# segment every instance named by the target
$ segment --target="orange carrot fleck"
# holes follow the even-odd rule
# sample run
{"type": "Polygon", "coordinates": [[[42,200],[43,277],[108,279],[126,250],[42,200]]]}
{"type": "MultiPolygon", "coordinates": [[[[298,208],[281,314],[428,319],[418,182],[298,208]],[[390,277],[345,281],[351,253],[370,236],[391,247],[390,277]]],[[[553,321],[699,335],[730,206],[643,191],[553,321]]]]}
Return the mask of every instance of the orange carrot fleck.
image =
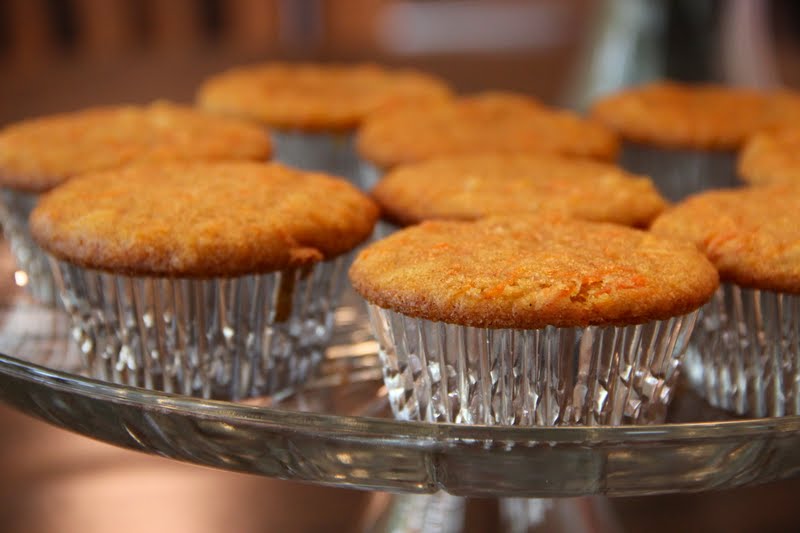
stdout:
{"type": "Polygon", "coordinates": [[[495,286],[484,290],[481,295],[484,298],[493,298],[501,295],[505,289],[506,285],[505,283],[500,283],[495,286]]]}

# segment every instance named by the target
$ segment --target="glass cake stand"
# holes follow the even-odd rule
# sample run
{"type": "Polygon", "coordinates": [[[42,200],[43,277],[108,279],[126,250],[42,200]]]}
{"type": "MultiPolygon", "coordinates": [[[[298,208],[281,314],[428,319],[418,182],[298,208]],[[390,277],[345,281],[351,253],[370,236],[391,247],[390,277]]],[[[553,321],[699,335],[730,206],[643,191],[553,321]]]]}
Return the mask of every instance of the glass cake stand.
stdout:
{"type": "MultiPolygon", "coordinates": [[[[477,497],[545,498],[638,495],[732,488],[798,476],[800,469],[800,416],[766,419],[734,419],[705,405],[684,388],[679,395],[666,425],[561,428],[469,426],[393,421],[381,381],[375,344],[366,328],[363,309],[353,294],[346,295],[346,305],[337,312],[335,340],[317,377],[301,391],[285,398],[262,398],[241,403],[203,400],[97,381],[79,374],[79,352],[70,339],[69,323],[60,310],[39,305],[11,283],[4,283],[0,313],[0,400],[19,410],[66,429],[119,446],[207,466],[279,478],[361,489],[477,497]]],[[[11,260],[5,251],[0,256],[0,279],[13,280],[11,260]]],[[[453,499],[437,503],[449,513],[453,512],[453,499]]]]}

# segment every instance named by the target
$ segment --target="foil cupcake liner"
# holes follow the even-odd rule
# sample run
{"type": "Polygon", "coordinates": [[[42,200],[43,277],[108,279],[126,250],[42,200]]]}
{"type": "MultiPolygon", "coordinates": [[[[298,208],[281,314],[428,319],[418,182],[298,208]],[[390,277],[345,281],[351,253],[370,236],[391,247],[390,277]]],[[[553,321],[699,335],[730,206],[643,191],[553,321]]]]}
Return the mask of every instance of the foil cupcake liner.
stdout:
{"type": "Polygon", "coordinates": [[[93,377],[112,382],[206,398],[235,399],[289,392],[310,377],[320,362],[332,333],[335,309],[344,280],[349,254],[308,268],[241,277],[204,279],[132,277],[83,268],[55,259],[50,259],[64,306],[71,318],[73,339],[79,344],[86,372],[93,377]]]}
{"type": "MultiPolygon", "coordinates": [[[[371,191],[377,184],[383,176],[383,171],[378,167],[369,162],[362,160],[360,164],[360,181],[361,185],[364,190],[371,191]]],[[[389,236],[402,228],[394,223],[382,219],[377,222],[371,237],[372,242],[380,240],[389,236]]]]}
{"type": "Polygon", "coordinates": [[[418,319],[369,304],[369,315],[380,349],[384,379],[392,409],[397,418],[407,420],[496,425],[616,425],[632,423],[654,423],[663,421],[676,384],[677,371],[697,316],[697,311],[667,320],[621,327],[547,328],[534,330],[492,329],[468,327],[418,319]]]}
{"type": "Polygon", "coordinates": [[[360,167],[361,163],[354,144],[354,135],[350,133],[311,133],[287,130],[272,130],[270,134],[274,145],[276,160],[289,166],[305,170],[323,172],[342,177],[361,188],[365,188],[361,178],[360,167]]]}
{"type": "Polygon", "coordinates": [[[710,302],[702,308],[697,328],[686,356],[686,366],[689,379],[697,391],[713,406],[753,417],[792,415],[800,414],[800,295],[787,294],[743,288],[727,282],[719,288],[710,302]]]}
{"type": "Polygon", "coordinates": [[[366,190],[370,190],[375,187],[383,176],[383,171],[377,166],[369,162],[361,160],[359,168],[359,178],[360,182],[366,190]]]}
{"type": "Polygon", "coordinates": [[[5,237],[9,243],[17,268],[14,274],[16,284],[25,288],[35,299],[44,304],[53,305],[57,304],[57,292],[46,254],[34,241],[29,230],[28,219],[38,200],[38,194],[23,193],[6,189],[0,192],[0,219],[5,237]]]}
{"type": "Polygon", "coordinates": [[[397,533],[463,533],[464,527],[467,499],[450,495],[441,491],[433,494],[396,494],[392,496],[391,504],[376,524],[381,527],[370,528],[369,531],[383,531],[397,533]]]}
{"type": "Polygon", "coordinates": [[[502,498],[499,503],[500,522],[505,526],[503,530],[507,533],[527,533],[531,529],[545,524],[547,514],[551,513],[556,503],[554,499],[502,498]]]}
{"type": "Polygon", "coordinates": [[[626,171],[649,176],[663,195],[671,201],[678,201],[689,195],[709,189],[734,187],[738,184],[736,176],[736,154],[732,150],[728,152],[672,149],[664,149],[624,142],[620,164],[626,171]]]}

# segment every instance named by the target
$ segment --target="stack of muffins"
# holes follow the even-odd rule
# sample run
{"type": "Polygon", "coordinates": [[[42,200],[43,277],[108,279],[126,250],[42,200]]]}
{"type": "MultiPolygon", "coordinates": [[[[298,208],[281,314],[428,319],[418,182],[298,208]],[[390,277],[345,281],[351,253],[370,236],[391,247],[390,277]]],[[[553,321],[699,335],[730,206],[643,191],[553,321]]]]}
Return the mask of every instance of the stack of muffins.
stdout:
{"type": "Polygon", "coordinates": [[[233,69],[206,80],[198,91],[198,105],[208,110],[259,122],[268,128],[276,148],[276,159],[289,165],[310,170],[322,170],[358,182],[361,177],[358,158],[354,146],[354,134],[367,115],[379,109],[395,104],[414,105],[447,100],[452,95],[446,84],[430,76],[407,70],[386,70],[373,65],[297,65],[274,63],[233,69]]]}
{"type": "Polygon", "coordinates": [[[0,175],[4,198],[3,224],[32,289],[52,271],[90,373],[104,379],[191,395],[235,399],[290,390],[312,376],[331,335],[334,308],[348,268],[354,288],[367,302],[394,414],[403,419],[480,424],[545,425],[649,423],[663,421],[685,353],[689,353],[690,375],[712,403],[754,416],[800,413],[800,298],[800,233],[791,222],[800,209],[799,133],[784,124],[800,114],[800,98],[789,92],[769,94],[719,87],[660,83],[624,91],[596,103],[589,118],[548,107],[525,95],[496,91],[456,98],[443,81],[421,73],[376,67],[269,64],[231,70],[209,79],[199,90],[197,110],[167,104],[90,110],[13,125],[0,132],[0,175]],[[671,208],[668,203],[708,188],[736,185],[733,161],[741,148],[741,177],[760,188],[701,193],[671,208]],[[372,234],[380,212],[391,225],[388,236],[364,247],[349,268],[350,257],[372,234]],[[41,258],[39,246],[50,256],[48,269],[41,258]],[[267,163],[274,145],[279,163],[267,163]]]}
{"type": "Polygon", "coordinates": [[[616,129],[631,143],[631,164],[639,165],[642,150],[659,153],[648,162],[654,166],[664,159],[671,160],[659,167],[666,172],[676,172],[664,188],[678,199],[688,197],[656,219],[650,228],[654,233],[694,243],[715,264],[723,284],[702,311],[700,325],[689,350],[686,364],[691,381],[711,404],[740,414],[758,417],[800,413],[800,298],[800,232],[794,222],[800,206],[800,175],[795,171],[800,145],[796,119],[800,116],[800,96],[787,91],[761,93],[714,86],[691,87],[670,83],[634,88],[596,103],[593,114],[616,129]],[[737,174],[742,181],[757,188],[735,188],[737,174]],[[707,190],[725,185],[727,189],[707,190]]]}
{"type": "Polygon", "coordinates": [[[166,103],[141,107],[125,106],[85,110],[11,125],[0,134],[0,173],[4,190],[3,224],[33,296],[48,296],[48,286],[54,277],[89,374],[102,379],[196,396],[234,399],[289,390],[312,374],[331,335],[334,309],[346,275],[349,254],[370,235],[379,211],[368,197],[342,179],[269,163],[273,145],[263,128],[234,119],[166,103]],[[39,245],[51,256],[49,271],[40,267],[47,263],[39,245]]]}

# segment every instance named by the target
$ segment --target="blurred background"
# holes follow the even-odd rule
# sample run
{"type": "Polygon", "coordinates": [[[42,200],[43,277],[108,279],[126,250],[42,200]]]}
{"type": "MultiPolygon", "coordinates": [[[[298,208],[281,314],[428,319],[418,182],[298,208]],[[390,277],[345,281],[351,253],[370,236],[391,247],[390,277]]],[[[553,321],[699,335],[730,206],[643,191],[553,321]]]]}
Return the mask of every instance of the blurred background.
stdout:
{"type": "Polygon", "coordinates": [[[481,1],[329,0],[1,0],[0,11],[0,122],[98,103],[151,100],[157,98],[190,100],[199,81],[211,73],[235,64],[268,59],[291,59],[348,61],[365,60],[424,68],[444,77],[464,92],[496,87],[533,93],[546,101],[579,108],[597,94],[625,84],[664,77],[688,80],[714,80],[755,86],[800,85],[800,6],[793,0],[485,0],[481,1]]]}
{"type": "MultiPolygon", "coordinates": [[[[197,84],[208,75],[237,64],[276,59],[326,61],[368,61],[421,68],[439,74],[463,92],[494,88],[523,91],[550,103],[582,110],[598,94],[655,78],[721,82],[758,87],[800,87],[800,2],[789,0],[485,0],[481,1],[313,0],[0,0],[0,125],[34,116],[106,103],[145,102],[160,98],[191,102],[197,84]]],[[[209,531],[265,532],[362,531],[386,500],[385,495],[321,488],[204,469],[120,450],[55,429],[0,406],[0,532],[209,531]]],[[[614,500],[612,505],[624,530],[800,531],[799,482],[784,483],[730,492],[614,500]]],[[[471,502],[467,522],[470,531],[492,531],[497,511],[491,502],[471,502]]],[[[14,288],[1,286],[7,306],[14,288]]]]}

